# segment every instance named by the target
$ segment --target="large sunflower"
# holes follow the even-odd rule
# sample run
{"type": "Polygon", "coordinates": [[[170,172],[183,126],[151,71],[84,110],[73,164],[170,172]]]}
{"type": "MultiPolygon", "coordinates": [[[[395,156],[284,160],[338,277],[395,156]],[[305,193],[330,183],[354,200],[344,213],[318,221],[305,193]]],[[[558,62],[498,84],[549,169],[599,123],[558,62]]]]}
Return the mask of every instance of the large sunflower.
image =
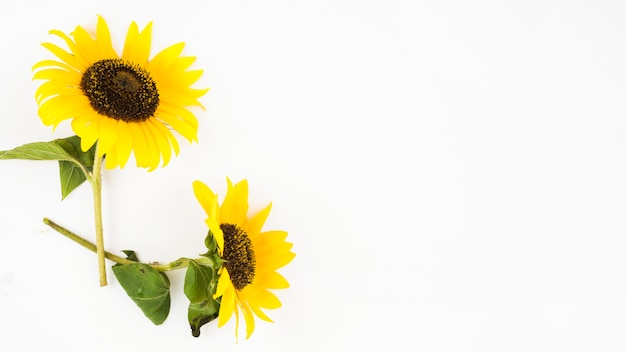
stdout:
{"type": "Polygon", "coordinates": [[[296,256],[291,250],[293,244],[286,242],[287,231],[260,231],[271,209],[271,204],[250,218],[248,216],[248,185],[246,179],[234,185],[228,180],[228,190],[220,208],[217,196],[208,186],[198,180],[193,183],[194,194],[208,215],[206,222],[217,243],[219,255],[224,260],[214,298],[222,297],[218,319],[218,327],[223,326],[235,313],[236,321],[235,332],[237,336],[239,321],[239,310],[241,310],[246,323],[246,338],[250,337],[254,329],[255,323],[254,315],[268,322],[272,321],[261,309],[273,309],[281,307],[281,301],[267,289],[281,289],[289,287],[289,283],[276,270],[288,264],[296,256]]]}
{"type": "Polygon", "coordinates": [[[151,22],[141,32],[135,22],[130,24],[121,57],[114,50],[108,26],[104,19],[98,15],[97,29],[94,38],[80,25],[71,34],[72,38],[57,29],[49,32],[65,41],[68,51],[52,43],[41,44],[60,60],[43,60],[34,65],[34,79],[46,80],[36,91],[36,98],[39,105],[38,113],[44,124],[55,128],[62,121],[72,118],[71,127],[81,139],[81,147],[85,152],[97,142],[98,157],[106,154],[106,168],[124,167],[132,151],[138,166],[154,170],[163,160],[163,166],[169,162],[172,148],[177,155],[180,147],[170,129],[177,131],[190,142],[197,141],[197,118],[185,107],[194,105],[202,106],[198,100],[209,89],[193,89],[189,87],[200,78],[203,70],[187,70],[196,58],[180,56],[185,43],[175,44],[163,50],[150,59],[151,37],[151,22]]]}

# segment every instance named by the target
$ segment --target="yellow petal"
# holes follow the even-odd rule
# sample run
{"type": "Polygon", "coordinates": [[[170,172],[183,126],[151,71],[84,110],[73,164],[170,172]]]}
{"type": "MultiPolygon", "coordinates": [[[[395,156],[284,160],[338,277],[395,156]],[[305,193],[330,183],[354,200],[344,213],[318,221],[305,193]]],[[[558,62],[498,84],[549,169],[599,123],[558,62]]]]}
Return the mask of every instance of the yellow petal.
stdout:
{"type": "Polygon", "coordinates": [[[149,152],[149,166],[148,171],[153,171],[159,166],[161,153],[158,147],[154,138],[150,132],[145,121],[138,124],[142,125],[141,126],[141,130],[144,135],[146,140],[148,144],[149,152]]]}
{"type": "Polygon", "coordinates": [[[231,317],[234,311],[236,311],[236,296],[234,288],[232,286],[227,288],[222,296],[219,313],[218,320],[218,328],[226,324],[231,317]]]}
{"type": "Polygon", "coordinates": [[[148,143],[139,123],[128,123],[127,125],[132,141],[133,152],[135,156],[137,166],[142,167],[150,167],[150,152],[148,143]]]}
{"type": "Polygon", "coordinates": [[[162,53],[165,55],[158,55],[152,59],[146,68],[150,73],[154,75],[155,80],[159,82],[159,89],[170,87],[183,87],[179,83],[178,76],[185,73],[187,69],[197,59],[191,56],[179,57],[183,44],[182,42],[177,45],[172,47],[170,52],[162,53]]]}
{"type": "Polygon", "coordinates": [[[269,289],[284,289],[290,286],[288,281],[279,273],[275,271],[269,271],[262,273],[258,272],[254,279],[254,285],[262,287],[269,289]]]}
{"type": "Polygon", "coordinates": [[[156,117],[160,120],[169,125],[180,134],[187,139],[190,143],[197,139],[197,128],[190,125],[176,116],[172,115],[167,112],[163,110],[159,110],[156,117]]]}
{"type": "Polygon", "coordinates": [[[238,342],[238,338],[239,322],[239,313],[237,308],[236,306],[234,310],[235,316],[235,323],[236,321],[235,328],[235,332],[236,342],[238,342]]]}
{"type": "Polygon", "coordinates": [[[174,91],[172,92],[179,91],[182,93],[193,93],[191,94],[186,94],[195,97],[197,92],[199,96],[203,95],[206,91],[195,91],[186,92],[185,89],[187,89],[201,77],[203,73],[203,70],[182,71],[178,72],[171,70],[171,75],[167,76],[159,81],[159,91],[165,90],[174,91]]]}
{"type": "Polygon", "coordinates": [[[295,253],[291,252],[281,253],[276,255],[270,256],[265,257],[257,256],[257,266],[264,267],[268,270],[275,270],[280,268],[286,265],[292,261],[295,257],[295,253]]]}
{"type": "Polygon", "coordinates": [[[268,247],[272,248],[272,247],[284,242],[288,234],[286,231],[275,230],[271,231],[262,232],[260,235],[253,238],[251,237],[255,251],[268,247]]]}
{"type": "Polygon", "coordinates": [[[168,101],[166,96],[163,96],[163,100],[159,106],[158,111],[168,112],[167,113],[178,118],[183,121],[187,124],[193,129],[194,133],[197,133],[198,122],[196,116],[186,108],[182,106],[184,104],[172,104],[168,101]]]}
{"type": "Polygon", "coordinates": [[[272,204],[270,203],[268,206],[256,214],[248,221],[244,224],[243,228],[246,232],[251,240],[255,238],[260,232],[270,212],[272,204]]]}
{"type": "Polygon", "coordinates": [[[102,117],[98,124],[98,146],[98,156],[102,156],[109,152],[110,148],[116,143],[118,135],[117,134],[118,120],[106,117],[102,117]]]}
{"type": "Polygon", "coordinates": [[[251,310],[247,303],[243,300],[242,300],[240,295],[238,295],[238,300],[242,310],[246,324],[246,339],[248,339],[254,331],[255,325],[254,315],[253,315],[251,310]]]}
{"type": "Polygon", "coordinates": [[[250,307],[254,313],[256,315],[261,319],[268,322],[273,322],[273,320],[268,317],[261,309],[252,302],[248,302],[250,307]]]}
{"type": "Polygon", "coordinates": [[[41,118],[44,120],[52,118],[58,118],[65,119],[74,117],[77,111],[82,111],[89,104],[84,97],[80,95],[60,95],[45,101],[41,104],[38,111],[41,118]]]}
{"type": "Polygon", "coordinates": [[[74,71],[69,71],[61,69],[48,68],[35,72],[32,79],[52,80],[72,86],[80,85],[81,76],[78,72],[74,71]]]}
{"type": "Polygon", "coordinates": [[[194,83],[202,76],[203,72],[203,70],[199,69],[197,70],[186,71],[181,75],[180,80],[182,85],[186,86],[190,86],[194,83]]]}
{"type": "Polygon", "coordinates": [[[166,137],[167,140],[170,145],[174,150],[175,155],[178,155],[179,150],[179,146],[177,141],[175,137],[167,127],[157,119],[158,120],[154,121],[154,126],[158,128],[161,132],[162,135],[166,137]]]}
{"type": "MultiPolygon", "coordinates": [[[[63,119],[64,115],[58,113],[57,108],[60,104],[56,102],[62,97],[53,97],[48,99],[43,103],[40,106],[38,110],[38,114],[43,124],[47,126],[53,125],[54,123],[63,119]]],[[[64,119],[70,118],[69,116],[64,119]]]]}
{"type": "MultiPolygon", "coordinates": [[[[155,76],[168,76],[168,72],[170,67],[174,64],[182,52],[185,44],[183,43],[177,43],[165,49],[160,52],[146,65],[146,69],[150,72],[155,72],[155,76]]],[[[160,81],[155,78],[155,80],[160,81]]]]}
{"type": "Polygon", "coordinates": [[[197,180],[192,183],[195,197],[204,209],[207,215],[211,217],[212,211],[212,207],[214,206],[215,200],[217,196],[215,194],[207,185],[200,181],[197,180]]]}
{"type": "MultiPolygon", "coordinates": [[[[171,155],[171,148],[168,142],[166,137],[161,135],[159,130],[155,128],[154,124],[156,120],[154,118],[150,118],[143,122],[143,129],[151,146],[151,149],[153,153],[152,158],[152,164],[153,168],[149,171],[156,169],[159,165],[161,161],[161,158],[163,158],[164,162],[163,166],[168,163],[171,155]]],[[[157,121],[159,124],[161,123],[157,121]]]]}
{"type": "Polygon", "coordinates": [[[252,284],[245,287],[242,292],[248,301],[260,307],[268,309],[275,309],[281,307],[282,305],[278,298],[274,294],[263,288],[256,287],[254,284],[252,284]]]}
{"type": "Polygon", "coordinates": [[[119,121],[117,127],[117,133],[118,135],[115,147],[120,168],[123,168],[126,164],[128,160],[133,149],[132,142],[132,137],[129,128],[128,123],[123,121],[119,121]]]}
{"type": "Polygon", "coordinates": [[[57,96],[70,96],[75,97],[83,95],[82,90],[78,88],[54,81],[46,81],[39,86],[36,91],[35,96],[37,103],[41,105],[44,101],[50,98],[57,96]]]}
{"type": "Polygon", "coordinates": [[[99,53],[96,41],[92,38],[86,30],[78,25],[72,34],[74,38],[76,45],[77,50],[79,50],[81,55],[90,63],[92,64],[100,60],[99,53]]]}
{"type": "Polygon", "coordinates": [[[101,59],[114,58],[118,58],[117,54],[114,50],[112,45],[110,32],[108,26],[106,22],[102,16],[98,16],[97,28],[96,33],[96,42],[98,49],[99,55],[101,59]]]}
{"type": "Polygon", "coordinates": [[[51,52],[57,57],[70,66],[77,68],[81,72],[85,70],[87,66],[74,55],[73,55],[56,45],[51,43],[43,43],[42,46],[47,49],[51,52]]]}
{"type": "Polygon", "coordinates": [[[84,116],[73,119],[71,125],[73,130],[81,139],[81,147],[82,151],[86,151],[90,149],[96,141],[98,137],[98,129],[97,127],[99,119],[97,114],[94,114],[90,116],[84,116]]]}
{"type": "Polygon", "coordinates": [[[59,118],[64,119],[68,119],[74,117],[73,114],[74,111],[82,109],[84,106],[78,95],[57,95],[59,96],[46,97],[46,99],[40,102],[38,113],[42,120],[42,121],[59,118]],[[77,103],[79,105],[71,104],[73,103],[77,103]]]}
{"type": "Polygon", "coordinates": [[[287,242],[279,242],[279,243],[267,241],[262,243],[257,240],[254,244],[254,250],[256,255],[259,260],[267,260],[284,254],[290,252],[293,246],[293,243],[287,242]]]}
{"type": "Polygon", "coordinates": [[[148,62],[150,56],[151,46],[152,22],[149,22],[144,29],[140,34],[139,41],[139,45],[137,49],[137,54],[136,52],[138,62],[145,67],[148,62]]]}
{"type": "Polygon", "coordinates": [[[83,57],[75,43],[71,38],[64,33],[58,30],[51,30],[49,33],[57,36],[63,39],[66,43],[68,47],[73,54],[74,55],[68,54],[70,57],[70,61],[63,59],[65,61],[69,64],[77,69],[82,72],[92,64],[92,62],[90,62],[84,57],[83,57]]]}
{"type": "Polygon", "coordinates": [[[130,61],[139,64],[139,62],[134,60],[135,57],[133,53],[138,44],[137,45],[139,35],[139,31],[137,23],[133,21],[130,25],[125,39],[123,51],[121,57],[122,59],[130,61]]]}
{"type": "Polygon", "coordinates": [[[55,67],[60,68],[67,71],[76,71],[78,72],[75,68],[65,63],[60,62],[55,60],[42,60],[35,64],[32,68],[32,70],[34,70],[45,67],[55,67]]]}
{"type": "Polygon", "coordinates": [[[171,157],[172,152],[172,148],[169,142],[168,138],[159,127],[163,124],[154,118],[149,118],[146,122],[150,128],[148,130],[151,134],[160,152],[163,162],[162,166],[166,166],[169,162],[171,157]]]}
{"type": "Polygon", "coordinates": [[[148,168],[148,171],[152,171],[158,167],[160,160],[160,153],[152,135],[149,133],[147,123],[145,122],[136,122],[126,123],[131,136],[133,149],[138,167],[148,168]]]}
{"type": "Polygon", "coordinates": [[[132,22],[129,28],[126,38],[122,56],[123,59],[138,64],[144,68],[148,62],[151,44],[151,39],[152,21],[147,25],[142,32],[139,32],[138,26],[136,22],[132,22]]]}
{"type": "Polygon", "coordinates": [[[233,186],[230,180],[227,178],[228,186],[228,191],[221,208],[221,223],[225,223],[238,225],[242,225],[247,221],[248,201],[248,185],[245,179],[233,186]]]}
{"type": "Polygon", "coordinates": [[[220,224],[218,223],[216,218],[212,217],[209,218],[205,220],[208,226],[216,241],[216,243],[219,249],[219,252],[220,256],[223,252],[224,246],[224,237],[223,232],[220,227],[220,224]]]}
{"type": "Polygon", "coordinates": [[[110,151],[106,154],[105,163],[105,168],[108,169],[113,169],[119,166],[120,164],[118,153],[116,145],[114,145],[108,150],[110,151]]]}
{"type": "Polygon", "coordinates": [[[217,286],[216,291],[213,297],[216,298],[223,296],[226,291],[229,287],[234,287],[230,279],[230,277],[228,272],[224,267],[221,271],[220,277],[219,277],[217,286]]]}
{"type": "Polygon", "coordinates": [[[178,57],[170,68],[172,71],[183,72],[187,70],[196,60],[196,57],[190,56],[186,56],[184,57],[178,57]]]}

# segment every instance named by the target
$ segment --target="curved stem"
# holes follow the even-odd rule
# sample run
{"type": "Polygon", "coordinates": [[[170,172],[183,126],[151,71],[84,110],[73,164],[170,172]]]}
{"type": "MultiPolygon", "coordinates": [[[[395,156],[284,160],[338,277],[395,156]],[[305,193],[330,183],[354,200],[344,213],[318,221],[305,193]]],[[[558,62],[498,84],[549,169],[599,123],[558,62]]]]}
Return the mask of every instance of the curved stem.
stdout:
{"type": "Polygon", "coordinates": [[[92,186],[94,207],[94,216],[96,236],[96,251],[98,262],[98,266],[100,282],[100,286],[107,286],[105,259],[104,241],[102,219],[102,165],[103,157],[98,155],[99,153],[99,142],[96,146],[94,161],[92,172],[89,180],[92,186]]]}
{"type": "Polygon", "coordinates": [[[68,161],[72,162],[72,163],[76,166],[81,169],[81,170],[86,177],[86,179],[90,181],[91,183],[91,175],[89,171],[87,169],[84,164],[83,165],[80,161],[73,159],[68,161]]]}
{"type": "MultiPolygon", "coordinates": [[[[77,235],[71,231],[55,223],[48,218],[44,218],[43,221],[44,223],[56,231],[77,243],[87,249],[93,252],[97,252],[97,246],[85,239],[77,235]]],[[[137,262],[127,259],[123,258],[109,252],[104,251],[104,255],[106,258],[119,264],[132,264],[137,262]]]]}
{"type": "Polygon", "coordinates": [[[186,258],[181,258],[179,259],[174,261],[167,264],[151,264],[153,268],[161,272],[175,270],[185,268],[188,266],[189,262],[190,259],[186,258]]]}
{"type": "MultiPolygon", "coordinates": [[[[87,249],[97,254],[97,246],[69,230],[57,224],[48,218],[44,218],[43,222],[54,230],[87,249]]],[[[191,259],[187,258],[181,258],[167,264],[149,264],[158,271],[162,272],[186,268],[188,265],[191,259]]],[[[138,263],[138,262],[118,256],[104,250],[104,257],[118,264],[126,265],[138,263]]],[[[206,260],[207,258],[203,257],[195,260],[201,262],[206,260]]]]}

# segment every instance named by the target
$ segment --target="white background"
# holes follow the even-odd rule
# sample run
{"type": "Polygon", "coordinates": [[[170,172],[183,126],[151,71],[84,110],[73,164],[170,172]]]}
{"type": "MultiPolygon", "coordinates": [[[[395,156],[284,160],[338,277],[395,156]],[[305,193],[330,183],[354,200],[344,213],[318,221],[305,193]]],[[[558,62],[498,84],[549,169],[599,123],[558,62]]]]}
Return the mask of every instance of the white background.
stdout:
{"type": "Polygon", "coordinates": [[[249,180],[251,209],[258,210],[271,201],[274,205],[265,229],[287,229],[298,257],[282,271],[293,286],[277,293],[284,307],[268,313],[276,323],[259,322],[251,339],[234,342],[234,321],[219,330],[214,323],[204,326],[200,339],[191,337],[186,320],[187,301],[182,292],[183,271],[170,276],[173,285],[171,315],[162,326],[153,326],[125,294],[109,270],[110,286],[99,288],[95,256],[47,228],[40,220],[46,216],[91,239],[93,231],[90,188],[85,184],[61,203],[55,162],[0,161],[0,350],[114,351],[119,350],[168,351],[200,350],[309,351],[344,350],[425,351],[626,351],[626,222],[626,22],[623,1],[328,1],[74,1],[5,1],[0,4],[2,51],[0,58],[0,149],[72,135],[68,122],[53,132],[37,118],[31,67],[37,61],[52,57],[38,43],[55,40],[46,33],[52,28],[70,32],[78,24],[94,30],[98,13],[109,21],[115,44],[120,49],[129,23],[135,19],[142,27],[153,19],[153,54],[177,41],[186,41],[185,54],[198,56],[194,67],[206,70],[197,86],[213,88],[202,100],[207,109],[196,111],[200,120],[199,145],[181,141],[181,154],[166,167],[150,173],[133,166],[104,172],[105,239],[108,250],[136,249],[143,260],[164,262],[201,253],[205,233],[204,214],[193,195],[191,181],[201,179],[223,196],[226,177],[249,180]]]}

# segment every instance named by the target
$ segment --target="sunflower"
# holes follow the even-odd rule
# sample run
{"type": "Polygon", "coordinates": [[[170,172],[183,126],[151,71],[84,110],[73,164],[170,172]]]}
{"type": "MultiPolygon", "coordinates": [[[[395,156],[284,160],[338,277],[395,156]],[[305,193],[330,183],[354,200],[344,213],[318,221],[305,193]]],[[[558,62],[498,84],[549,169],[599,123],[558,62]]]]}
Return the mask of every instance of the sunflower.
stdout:
{"type": "Polygon", "coordinates": [[[163,167],[169,162],[173,149],[177,156],[179,149],[178,142],[170,130],[175,130],[190,142],[197,141],[198,121],[188,106],[202,106],[197,99],[209,90],[189,88],[202,76],[202,70],[187,70],[196,58],[181,55],[185,43],[174,44],[163,50],[150,59],[152,22],[140,31],[136,22],[131,22],[121,56],[114,50],[108,26],[104,18],[98,16],[95,39],[82,26],[77,26],[71,37],[58,30],[53,30],[49,33],[60,37],[68,47],[68,51],[52,43],[42,43],[44,47],[60,60],[43,60],[34,65],[34,79],[45,80],[36,91],[36,99],[39,105],[38,114],[45,125],[55,128],[63,121],[71,119],[71,128],[81,139],[81,147],[85,152],[97,142],[97,157],[106,156],[105,168],[124,167],[133,151],[138,166],[154,170],[163,160],[163,167]]]}
{"type": "Polygon", "coordinates": [[[267,289],[281,289],[289,287],[289,283],[276,270],[291,262],[295,255],[291,250],[293,244],[286,242],[287,231],[260,231],[271,209],[271,204],[250,218],[248,216],[248,185],[246,180],[241,181],[235,185],[227,178],[228,188],[227,193],[220,208],[217,196],[208,186],[198,180],[193,183],[194,194],[208,215],[206,222],[218,245],[218,252],[224,263],[221,268],[218,284],[214,297],[221,298],[218,320],[218,328],[229,322],[234,312],[236,319],[235,333],[237,337],[240,309],[246,322],[246,338],[250,338],[255,326],[254,314],[267,322],[273,322],[261,309],[275,309],[281,306],[279,299],[267,289]]]}

